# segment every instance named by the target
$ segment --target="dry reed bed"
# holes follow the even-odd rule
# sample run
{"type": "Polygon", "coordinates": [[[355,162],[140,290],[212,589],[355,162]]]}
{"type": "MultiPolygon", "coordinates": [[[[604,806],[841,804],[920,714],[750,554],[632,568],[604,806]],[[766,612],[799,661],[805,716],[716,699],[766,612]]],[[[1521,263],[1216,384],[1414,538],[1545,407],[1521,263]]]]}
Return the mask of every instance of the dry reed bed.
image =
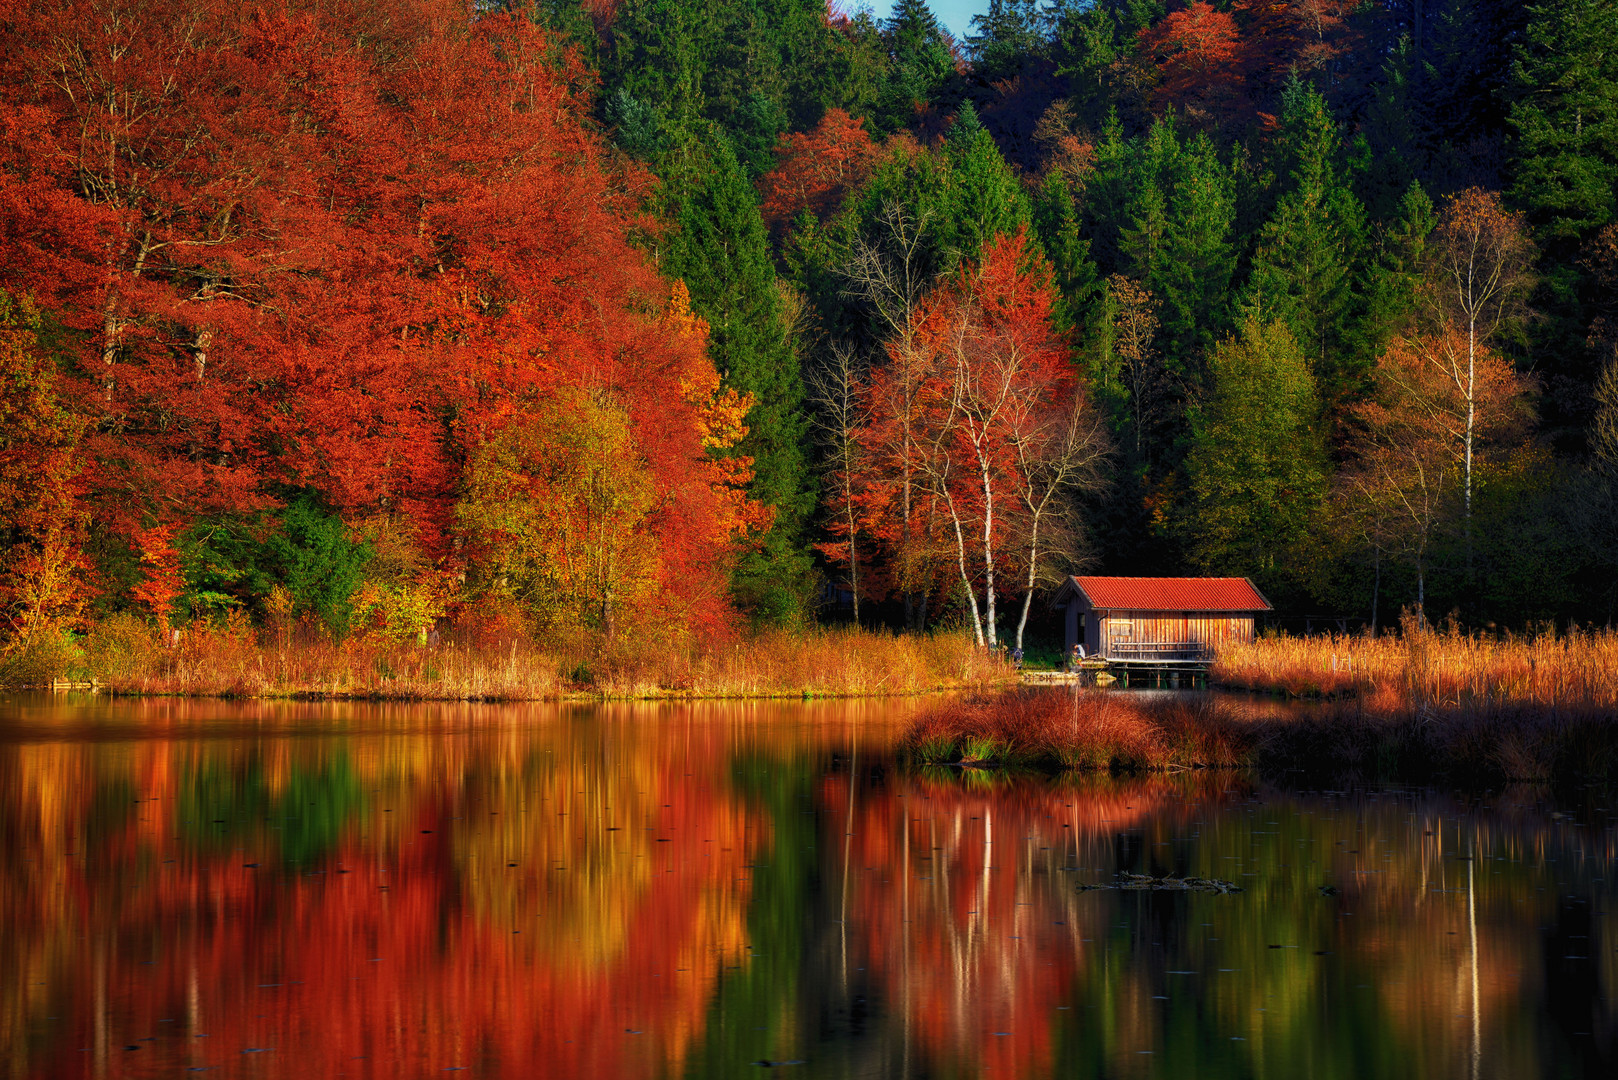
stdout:
{"type": "Polygon", "coordinates": [[[1531,637],[1495,637],[1422,627],[1407,618],[1399,633],[1380,636],[1336,634],[1301,638],[1279,636],[1222,646],[1210,674],[1217,685],[1300,696],[1363,697],[1382,707],[1401,705],[1417,709],[1491,707],[1508,704],[1555,709],[1618,709],[1618,632],[1607,630],[1546,633],[1531,637]]]}
{"type": "Polygon", "coordinates": [[[1363,700],[1329,702],[1286,710],[1254,708],[1250,703],[1216,695],[1164,696],[1079,689],[1074,691],[1029,691],[951,703],[914,720],[902,743],[911,758],[922,763],[1104,769],[1131,771],[1211,767],[1244,767],[1317,776],[1367,776],[1385,780],[1570,781],[1618,779],[1618,724],[1607,709],[1581,706],[1546,707],[1501,702],[1370,709],[1363,700]]]}
{"type": "Polygon", "coordinates": [[[1008,667],[973,647],[968,634],[946,633],[909,637],[849,629],[763,632],[716,645],[629,638],[610,644],[587,638],[541,641],[519,637],[500,642],[449,640],[432,646],[363,640],[336,641],[317,633],[257,633],[245,627],[197,627],[167,648],[141,621],[113,619],[92,631],[80,648],[61,647],[27,658],[25,681],[46,682],[60,674],[92,680],[113,693],[257,697],[354,697],[417,700],[537,700],[564,697],[631,698],[664,697],[821,697],[908,694],[940,689],[984,690],[1009,684],[1016,676],[1008,667]]]}

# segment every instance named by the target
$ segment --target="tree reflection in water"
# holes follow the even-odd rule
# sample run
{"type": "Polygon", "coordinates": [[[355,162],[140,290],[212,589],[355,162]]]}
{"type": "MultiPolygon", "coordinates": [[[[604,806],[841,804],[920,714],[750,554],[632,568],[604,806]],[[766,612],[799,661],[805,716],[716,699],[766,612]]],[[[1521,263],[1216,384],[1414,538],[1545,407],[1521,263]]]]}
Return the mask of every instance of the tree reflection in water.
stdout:
{"type": "Polygon", "coordinates": [[[1553,809],[1549,793],[1525,788],[1468,797],[1421,791],[1289,792],[1238,774],[1024,777],[897,767],[889,748],[913,705],[892,703],[577,707],[285,705],[13,699],[0,707],[0,1024],[14,1077],[144,1076],[210,1066],[260,1076],[397,1076],[457,1067],[487,1076],[753,1076],[765,1060],[814,1076],[1504,1077],[1605,1074],[1618,1042],[1610,1001],[1618,944],[1607,932],[1614,834],[1602,799],[1553,809]],[[1234,880],[1238,895],[1080,890],[1121,871],[1234,880]]]}

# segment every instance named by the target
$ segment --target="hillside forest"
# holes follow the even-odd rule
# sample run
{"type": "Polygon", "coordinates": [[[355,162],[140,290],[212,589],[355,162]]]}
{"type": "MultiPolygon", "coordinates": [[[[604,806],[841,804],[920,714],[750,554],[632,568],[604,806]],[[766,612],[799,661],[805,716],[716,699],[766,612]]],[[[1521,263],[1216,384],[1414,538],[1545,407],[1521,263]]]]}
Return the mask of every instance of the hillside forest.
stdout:
{"type": "Polygon", "coordinates": [[[1019,645],[1064,573],[1249,575],[1283,615],[1389,625],[1405,608],[1482,629],[1612,620],[1618,596],[1618,0],[994,0],[958,40],[917,0],[882,18],[809,0],[267,0],[3,0],[0,7],[0,600],[12,644],[130,613],[159,625],[305,626],[337,638],[507,634],[722,638],[746,626],[841,618],[903,630],[963,626],[985,646],[1019,645]]]}

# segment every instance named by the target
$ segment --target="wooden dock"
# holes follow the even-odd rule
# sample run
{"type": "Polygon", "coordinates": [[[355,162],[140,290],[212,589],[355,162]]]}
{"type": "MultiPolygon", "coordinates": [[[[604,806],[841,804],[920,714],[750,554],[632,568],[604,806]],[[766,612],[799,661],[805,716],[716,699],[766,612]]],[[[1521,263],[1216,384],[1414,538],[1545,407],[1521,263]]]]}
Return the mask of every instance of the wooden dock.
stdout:
{"type": "Polygon", "coordinates": [[[1052,670],[1024,670],[1019,675],[1021,684],[1038,686],[1077,685],[1171,688],[1191,688],[1207,685],[1208,662],[1192,662],[1108,661],[1093,658],[1082,661],[1079,670],[1071,672],[1052,670]]]}

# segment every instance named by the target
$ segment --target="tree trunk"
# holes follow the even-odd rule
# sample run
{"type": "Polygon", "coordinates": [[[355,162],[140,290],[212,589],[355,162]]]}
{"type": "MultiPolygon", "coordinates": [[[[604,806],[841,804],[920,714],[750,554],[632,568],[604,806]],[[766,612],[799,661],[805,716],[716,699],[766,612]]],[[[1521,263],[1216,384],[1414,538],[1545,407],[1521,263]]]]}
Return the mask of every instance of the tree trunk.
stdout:
{"type": "Polygon", "coordinates": [[[968,573],[965,555],[966,545],[959,515],[950,499],[950,509],[952,522],[957,541],[958,568],[969,604],[976,643],[981,647],[985,645],[984,629],[977,598],[968,573]]]}
{"type": "Polygon", "coordinates": [[[980,452],[979,459],[981,480],[984,494],[983,545],[986,579],[986,624],[985,628],[987,648],[993,649],[997,647],[997,631],[996,592],[994,574],[994,559],[992,539],[993,513],[992,482],[987,459],[980,452]]]}
{"type": "Polygon", "coordinates": [[[1036,515],[1031,525],[1029,555],[1029,570],[1025,593],[1015,639],[1015,648],[1020,652],[1024,646],[1024,632],[1030,609],[1032,596],[1037,578],[1037,551],[1038,517],[1036,515]]]}
{"type": "Polygon", "coordinates": [[[1472,495],[1473,491],[1473,464],[1476,409],[1475,367],[1476,359],[1476,320],[1474,316],[1468,318],[1468,364],[1466,398],[1466,423],[1464,453],[1464,507],[1463,516],[1468,582],[1474,582],[1472,495]]]}

